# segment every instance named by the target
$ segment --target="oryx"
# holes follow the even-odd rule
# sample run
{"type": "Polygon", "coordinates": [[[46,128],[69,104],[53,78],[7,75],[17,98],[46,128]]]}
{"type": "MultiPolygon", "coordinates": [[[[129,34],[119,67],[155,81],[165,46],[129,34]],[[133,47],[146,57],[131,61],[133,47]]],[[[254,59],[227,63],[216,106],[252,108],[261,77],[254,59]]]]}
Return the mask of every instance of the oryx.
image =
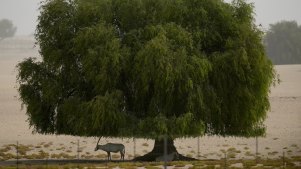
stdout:
{"type": "Polygon", "coordinates": [[[111,159],[111,157],[110,153],[113,152],[115,153],[120,152],[121,158],[121,160],[124,160],[125,150],[125,146],[122,144],[112,143],[108,143],[104,145],[98,145],[99,142],[101,137],[100,137],[95,148],[95,152],[96,151],[99,149],[107,152],[108,157],[108,161],[112,160],[111,159]]]}

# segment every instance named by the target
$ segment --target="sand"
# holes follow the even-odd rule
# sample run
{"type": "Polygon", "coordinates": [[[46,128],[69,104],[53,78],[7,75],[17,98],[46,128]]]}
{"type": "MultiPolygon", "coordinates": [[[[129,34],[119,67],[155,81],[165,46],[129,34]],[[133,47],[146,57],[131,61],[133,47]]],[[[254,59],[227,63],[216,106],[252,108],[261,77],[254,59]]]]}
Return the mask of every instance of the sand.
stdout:
{"type": "MultiPolygon", "coordinates": [[[[104,152],[94,152],[94,147],[98,138],[90,138],[67,136],[60,136],[33,134],[29,127],[25,113],[21,108],[21,103],[18,99],[18,95],[16,87],[16,71],[15,67],[17,63],[28,57],[38,56],[38,48],[28,48],[34,44],[28,45],[24,48],[7,46],[0,43],[0,147],[9,144],[14,144],[18,141],[20,144],[33,145],[43,144],[40,148],[36,148],[37,150],[42,149],[48,153],[70,152],[70,154],[76,154],[78,140],[81,148],[81,154],[96,154],[104,152]],[[43,147],[48,143],[53,143],[48,147],[43,147]]],[[[278,158],[284,152],[286,156],[301,156],[301,65],[284,65],[275,67],[281,79],[281,83],[275,87],[272,87],[270,95],[271,109],[265,122],[267,126],[267,133],[265,138],[258,138],[258,151],[260,157],[278,158]]],[[[235,158],[254,158],[256,143],[255,138],[240,138],[228,137],[204,136],[199,139],[199,143],[200,159],[208,159],[213,158],[218,159],[224,157],[224,150],[231,148],[235,148],[235,158]]],[[[134,143],[132,138],[128,139],[115,139],[103,138],[99,143],[114,142],[123,143],[126,147],[126,159],[131,159],[135,152],[136,156],[145,154],[151,150],[154,142],[153,140],[136,139],[136,148],[134,151],[134,143]]],[[[188,139],[176,139],[175,144],[179,152],[187,156],[197,157],[198,149],[198,138],[190,138],[188,139]]]]}

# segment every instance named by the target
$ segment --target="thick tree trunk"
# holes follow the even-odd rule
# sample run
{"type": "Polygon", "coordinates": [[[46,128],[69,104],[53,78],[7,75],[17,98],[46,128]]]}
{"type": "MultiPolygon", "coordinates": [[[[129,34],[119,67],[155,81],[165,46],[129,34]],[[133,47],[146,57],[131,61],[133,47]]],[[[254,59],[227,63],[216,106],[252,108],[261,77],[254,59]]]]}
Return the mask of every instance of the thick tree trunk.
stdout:
{"type": "MultiPolygon", "coordinates": [[[[157,157],[163,156],[164,154],[164,139],[158,140],[160,139],[156,139],[154,145],[154,147],[152,151],[142,156],[136,158],[132,160],[134,161],[155,161],[157,157]]],[[[182,155],[177,152],[175,145],[174,147],[174,143],[173,139],[168,138],[167,141],[167,154],[170,154],[174,152],[178,153],[178,156],[177,159],[172,160],[174,161],[178,160],[187,161],[192,161],[197,159],[186,157],[182,155]]]]}

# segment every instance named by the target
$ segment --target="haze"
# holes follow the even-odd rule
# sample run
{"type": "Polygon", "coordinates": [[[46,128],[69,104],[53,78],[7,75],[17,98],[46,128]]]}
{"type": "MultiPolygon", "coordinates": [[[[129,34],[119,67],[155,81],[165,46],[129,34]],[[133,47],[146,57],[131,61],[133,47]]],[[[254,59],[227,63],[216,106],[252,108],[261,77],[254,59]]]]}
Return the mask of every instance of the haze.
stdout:
{"type": "MultiPolygon", "coordinates": [[[[5,18],[13,21],[13,24],[17,26],[17,30],[16,35],[29,35],[34,33],[37,22],[37,18],[39,14],[39,5],[42,0],[0,0],[0,20],[5,18]]],[[[296,20],[300,25],[301,21],[301,14],[300,9],[301,5],[301,1],[299,0],[248,0],[248,2],[252,2],[255,4],[256,22],[259,26],[260,23],[264,28],[264,29],[268,29],[269,24],[275,23],[282,20],[296,20]]],[[[231,2],[231,0],[224,0],[227,2],[231,2]]]]}

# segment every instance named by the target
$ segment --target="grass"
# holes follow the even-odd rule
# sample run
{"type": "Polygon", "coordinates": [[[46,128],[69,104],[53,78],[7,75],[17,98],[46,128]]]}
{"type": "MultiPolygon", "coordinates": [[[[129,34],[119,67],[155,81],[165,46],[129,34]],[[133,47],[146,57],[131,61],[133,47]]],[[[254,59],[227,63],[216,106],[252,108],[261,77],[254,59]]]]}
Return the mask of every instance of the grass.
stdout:
{"type": "Polygon", "coordinates": [[[120,159],[120,155],[114,154],[111,155],[112,159],[120,159]]]}
{"type": "Polygon", "coordinates": [[[245,156],[253,156],[255,155],[250,152],[251,151],[246,151],[248,152],[245,152],[245,156]]]}
{"type": "Polygon", "coordinates": [[[82,156],[81,154],[81,158],[84,159],[92,159],[96,156],[92,155],[83,154],[82,156]]]}
{"type": "Polygon", "coordinates": [[[250,168],[257,165],[255,160],[246,160],[242,162],[245,169],[246,168],[250,168]]]}
{"type": "Polygon", "coordinates": [[[49,153],[46,152],[42,150],[41,150],[37,153],[30,154],[28,155],[24,155],[23,158],[30,159],[48,159],[50,157],[49,153]]]}
{"type": "Polygon", "coordinates": [[[50,157],[54,159],[75,159],[76,157],[76,155],[70,155],[66,153],[62,152],[63,153],[55,154],[51,154],[51,156],[50,157]]]}
{"type": "Polygon", "coordinates": [[[226,153],[226,150],[223,149],[219,150],[223,153],[226,153]]]}
{"type": "Polygon", "coordinates": [[[100,159],[106,159],[107,158],[107,154],[99,154],[94,156],[97,158],[100,159]]]}
{"type": "Polygon", "coordinates": [[[70,150],[66,150],[66,153],[71,153],[73,151],[69,149],[70,150]]]}
{"type": "Polygon", "coordinates": [[[43,148],[48,148],[54,144],[51,142],[48,143],[43,145],[45,147],[43,148]]]}
{"type": "Polygon", "coordinates": [[[10,145],[5,145],[1,147],[4,147],[0,149],[0,152],[4,153],[10,151],[12,149],[10,145]]]}
{"type": "Polygon", "coordinates": [[[270,156],[274,156],[280,152],[274,151],[272,152],[268,152],[269,157],[270,156]]]}
{"type": "MultiPolygon", "coordinates": [[[[116,163],[108,162],[110,163],[94,164],[74,164],[52,165],[20,165],[19,168],[22,169],[69,169],[73,168],[84,169],[92,169],[109,168],[136,169],[139,167],[143,167],[146,169],[155,169],[162,168],[163,162],[124,162],[116,163]]],[[[234,164],[241,163],[244,168],[255,168],[259,169],[268,168],[282,168],[283,162],[281,158],[276,159],[259,159],[257,164],[254,159],[246,160],[237,160],[233,159],[231,160],[227,160],[227,168],[235,169],[234,164]]],[[[174,168],[182,168],[189,164],[193,166],[189,168],[191,169],[203,168],[207,169],[214,168],[225,168],[225,163],[224,158],[220,160],[213,160],[191,161],[176,161],[168,163],[168,166],[174,166],[174,168]]],[[[294,156],[290,159],[286,158],[285,160],[286,164],[286,169],[296,169],[301,167],[299,166],[295,166],[293,162],[301,160],[301,156],[294,156]]],[[[16,166],[7,166],[9,167],[0,166],[0,169],[16,169],[16,166]]]]}
{"type": "Polygon", "coordinates": [[[11,153],[6,153],[4,154],[5,153],[1,154],[1,160],[4,161],[11,159],[16,159],[16,155],[15,155],[11,153]]]}
{"type": "Polygon", "coordinates": [[[236,156],[237,155],[233,152],[229,152],[231,153],[227,154],[227,157],[230,158],[235,158],[236,156]]]}
{"type": "Polygon", "coordinates": [[[162,167],[154,166],[145,166],[145,169],[158,169],[162,167]]]}
{"type": "Polygon", "coordinates": [[[41,145],[38,145],[34,147],[38,149],[41,148],[43,147],[41,145]]]}
{"type": "Polygon", "coordinates": [[[249,147],[244,147],[244,150],[249,150],[249,147]]]}
{"type": "Polygon", "coordinates": [[[30,146],[21,144],[19,145],[18,146],[18,151],[20,155],[26,155],[27,153],[28,152],[33,150],[30,146]]]}
{"type": "Polygon", "coordinates": [[[147,143],[143,143],[142,146],[148,147],[150,145],[147,143]]]}
{"type": "Polygon", "coordinates": [[[191,154],[186,154],[186,156],[192,158],[194,156],[191,154]]]}
{"type": "Polygon", "coordinates": [[[228,149],[227,152],[232,153],[241,153],[241,151],[236,149],[236,148],[231,147],[231,148],[228,149]]]}

